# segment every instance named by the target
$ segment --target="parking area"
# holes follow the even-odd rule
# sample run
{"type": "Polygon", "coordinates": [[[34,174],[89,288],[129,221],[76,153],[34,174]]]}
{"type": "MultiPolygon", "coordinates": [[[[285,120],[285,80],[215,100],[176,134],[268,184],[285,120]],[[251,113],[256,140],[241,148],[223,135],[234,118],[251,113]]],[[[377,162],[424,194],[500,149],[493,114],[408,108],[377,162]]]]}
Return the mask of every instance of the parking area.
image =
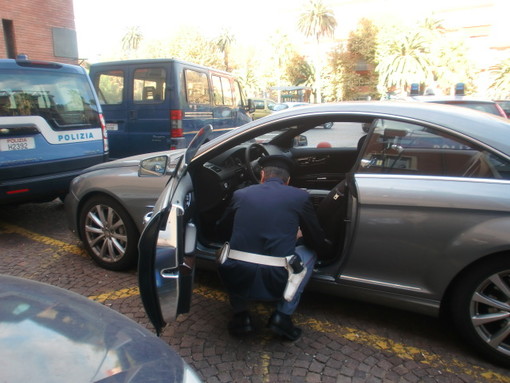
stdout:
{"type": "MultiPolygon", "coordinates": [[[[295,316],[296,323],[304,329],[303,335],[297,342],[291,343],[274,337],[264,326],[272,307],[267,304],[255,304],[253,308],[260,330],[256,336],[246,339],[236,339],[229,336],[226,327],[230,314],[227,297],[215,273],[198,271],[190,313],[180,317],[166,329],[162,337],[193,367],[206,382],[500,382],[510,382],[509,370],[491,364],[470,351],[464,343],[454,337],[448,327],[436,319],[405,312],[307,292],[295,316]]],[[[43,204],[28,204],[17,207],[3,206],[0,210],[0,272],[43,282],[71,290],[119,311],[147,328],[151,329],[138,294],[136,269],[126,272],[107,271],[96,266],[85,253],[77,239],[65,226],[63,203],[57,200],[43,204]]]]}

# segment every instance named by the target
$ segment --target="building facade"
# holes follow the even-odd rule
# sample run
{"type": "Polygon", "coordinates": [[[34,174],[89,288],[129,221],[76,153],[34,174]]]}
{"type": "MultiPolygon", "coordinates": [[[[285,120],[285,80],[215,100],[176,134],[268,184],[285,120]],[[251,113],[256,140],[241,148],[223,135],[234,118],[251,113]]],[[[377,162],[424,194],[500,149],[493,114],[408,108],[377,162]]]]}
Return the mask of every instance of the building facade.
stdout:
{"type": "Polygon", "coordinates": [[[0,0],[0,14],[2,27],[0,29],[0,58],[15,58],[21,54],[27,55],[30,59],[52,61],[74,64],[78,64],[78,54],[73,5],[72,0],[0,0]]]}

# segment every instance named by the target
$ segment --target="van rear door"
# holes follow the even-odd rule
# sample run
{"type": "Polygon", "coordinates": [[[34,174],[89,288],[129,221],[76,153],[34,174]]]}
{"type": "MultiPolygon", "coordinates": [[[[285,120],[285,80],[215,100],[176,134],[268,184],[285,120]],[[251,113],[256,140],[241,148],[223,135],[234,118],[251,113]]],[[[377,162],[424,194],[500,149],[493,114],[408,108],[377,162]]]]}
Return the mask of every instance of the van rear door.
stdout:
{"type": "Polygon", "coordinates": [[[166,150],[170,149],[170,102],[167,90],[167,83],[168,73],[171,69],[171,65],[164,65],[161,63],[148,63],[131,67],[132,80],[130,83],[130,96],[128,100],[127,130],[129,134],[128,142],[130,155],[134,154],[166,150]]]}
{"type": "Polygon", "coordinates": [[[170,148],[170,112],[169,99],[167,91],[167,78],[170,65],[160,63],[117,63],[92,65],[90,74],[96,87],[105,117],[110,141],[110,158],[120,158],[136,154],[166,150],[170,148]]]}
{"type": "Polygon", "coordinates": [[[125,157],[127,152],[124,151],[128,148],[126,130],[127,112],[127,92],[126,85],[128,82],[127,68],[121,68],[115,65],[98,67],[92,65],[90,71],[90,75],[97,93],[102,108],[109,140],[110,158],[118,158],[125,157]]]}

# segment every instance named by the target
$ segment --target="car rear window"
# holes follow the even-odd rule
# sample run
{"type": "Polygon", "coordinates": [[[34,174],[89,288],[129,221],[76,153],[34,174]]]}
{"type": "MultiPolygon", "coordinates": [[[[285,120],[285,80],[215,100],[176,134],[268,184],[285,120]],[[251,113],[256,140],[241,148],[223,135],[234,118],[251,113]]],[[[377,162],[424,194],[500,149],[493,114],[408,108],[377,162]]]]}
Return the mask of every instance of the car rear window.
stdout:
{"type": "Polygon", "coordinates": [[[0,116],[31,116],[35,115],[43,117],[54,130],[80,128],[97,127],[99,123],[99,117],[93,93],[87,78],[82,74],[78,74],[30,70],[3,70],[0,74],[0,116]]]}

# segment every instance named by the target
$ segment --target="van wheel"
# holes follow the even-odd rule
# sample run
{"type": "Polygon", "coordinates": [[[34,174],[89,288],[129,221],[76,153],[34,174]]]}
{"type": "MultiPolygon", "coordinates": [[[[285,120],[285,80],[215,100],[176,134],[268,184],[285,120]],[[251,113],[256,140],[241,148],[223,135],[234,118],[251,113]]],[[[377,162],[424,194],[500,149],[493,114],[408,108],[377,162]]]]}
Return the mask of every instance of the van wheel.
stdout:
{"type": "Polygon", "coordinates": [[[85,248],[95,262],[103,268],[116,271],[127,269],[135,265],[138,256],[137,245],[139,235],[135,225],[126,210],[115,200],[107,196],[94,196],[87,201],[83,206],[80,212],[79,227],[81,237],[84,243],[85,248]]]}
{"type": "Polygon", "coordinates": [[[452,292],[452,300],[449,308],[455,327],[463,338],[482,354],[496,362],[505,366],[510,367],[510,258],[508,253],[489,260],[468,271],[456,284],[452,292]]]}

